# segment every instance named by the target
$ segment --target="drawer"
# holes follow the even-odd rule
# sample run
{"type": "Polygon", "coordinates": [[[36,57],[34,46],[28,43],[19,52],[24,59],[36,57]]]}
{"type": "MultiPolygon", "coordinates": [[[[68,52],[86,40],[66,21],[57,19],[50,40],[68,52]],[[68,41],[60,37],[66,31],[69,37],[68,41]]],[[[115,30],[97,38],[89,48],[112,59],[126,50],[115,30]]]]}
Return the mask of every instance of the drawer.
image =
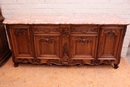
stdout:
{"type": "Polygon", "coordinates": [[[33,33],[45,33],[43,34],[50,33],[60,33],[60,27],[57,25],[52,26],[54,25],[35,25],[37,26],[33,26],[33,33]]]}
{"type": "Polygon", "coordinates": [[[71,28],[71,33],[74,34],[97,34],[99,30],[99,26],[89,25],[72,25],[71,28]]]}

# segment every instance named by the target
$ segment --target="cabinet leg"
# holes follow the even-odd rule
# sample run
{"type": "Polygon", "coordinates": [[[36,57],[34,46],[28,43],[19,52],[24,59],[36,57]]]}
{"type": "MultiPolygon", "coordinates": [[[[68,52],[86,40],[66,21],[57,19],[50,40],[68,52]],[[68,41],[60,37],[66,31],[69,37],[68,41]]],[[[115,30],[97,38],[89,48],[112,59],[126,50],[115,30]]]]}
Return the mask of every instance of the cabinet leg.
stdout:
{"type": "Polygon", "coordinates": [[[117,69],[118,68],[118,64],[114,64],[114,68],[117,69]]]}
{"type": "Polygon", "coordinates": [[[20,65],[18,63],[14,63],[14,67],[18,67],[20,65]]]}

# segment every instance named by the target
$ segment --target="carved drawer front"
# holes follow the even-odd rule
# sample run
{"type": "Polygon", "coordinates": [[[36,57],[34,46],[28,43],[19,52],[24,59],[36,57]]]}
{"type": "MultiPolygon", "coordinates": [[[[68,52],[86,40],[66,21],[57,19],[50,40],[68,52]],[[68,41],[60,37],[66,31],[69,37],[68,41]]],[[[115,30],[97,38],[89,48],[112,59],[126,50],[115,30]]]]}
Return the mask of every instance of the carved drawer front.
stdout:
{"type": "Polygon", "coordinates": [[[34,41],[35,49],[36,57],[40,59],[59,59],[59,56],[60,52],[59,54],[60,50],[59,52],[60,47],[60,43],[59,38],[60,40],[60,35],[53,35],[55,34],[51,35],[38,35],[38,34],[34,36],[34,41]]]}
{"type": "Polygon", "coordinates": [[[99,27],[97,26],[85,25],[87,26],[83,25],[72,25],[71,29],[71,33],[74,34],[97,34],[98,33],[99,27]]]}
{"type": "Polygon", "coordinates": [[[32,40],[30,32],[30,27],[28,26],[16,26],[18,25],[9,27],[9,31],[11,38],[10,36],[12,44],[12,49],[15,57],[18,58],[26,58],[24,57],[29,58],[34,58],[34,54],[33,50],[34,52],[32,40]]]}
{"type": "Polygon", "coordinates": [[[73,35],[75,36],[71,36],[71,58],[74,59],[95,59],[96,57],[97,47],[97,43],[98,37],[94,36],[79,36],[73,35]]]}
{"type": "Polygon", "coordinates": [[[44,33],[46,34],[49,33],[47,34],[52,33],[60,33],[60,30],[58,25],[53,25],[55,26],[51,25],[39,25],[37,26],[33,26],[33,32],[36,33],[44,33]]]}

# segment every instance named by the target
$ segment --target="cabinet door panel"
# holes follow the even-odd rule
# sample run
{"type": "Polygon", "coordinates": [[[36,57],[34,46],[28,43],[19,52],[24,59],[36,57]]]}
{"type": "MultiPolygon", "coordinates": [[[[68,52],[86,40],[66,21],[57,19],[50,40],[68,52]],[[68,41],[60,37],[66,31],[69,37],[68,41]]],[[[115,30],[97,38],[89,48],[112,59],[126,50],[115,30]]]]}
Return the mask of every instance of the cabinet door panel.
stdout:
{"type": "Polygon", "coordinates": [[[100,40],[99,39],[99,44],[98,48],[99,46],[98,51],[98,58],[114,58],[114,60],[117,56],[117,54],[116,54],[118,50],[118,47],[120,43],[119,42],[121,35],[121,29],[117,27],[105,27],[101,29],[100,40]]]}
{"type": "Polygon", "coordinates": [[[97,45],[97,37],[95,36],[71,36],[71,49],[72,47],[71,53],[72,51],[72,56],[70,57],[75,58],[82,58],[80,59],[84,58],[82,59],[88,59],[86,58],[91,59],[97,58],[96,57],[96,51],[97,47],[96,49],[97,45]]]}
{"type": "Polygon", "coordinates": [[[36,53],[37,58],[46,59],[60,58],[59,57],[59,46],[60,48],[59,43],[60,36],[58,35],[54,35],[50,34],[52,35],[35,35],[34,37],[36,53]]]}
{"type": "Polygon", "coordinates": [[[33,47],[31,42],[32,42],[30,38],[30,30],[28,26],[19,26],[17,27],[12,27],[8,30],[10,30],[11,38],[13,43],[12,47],[13,46],[14,51],[14,55],[19,58],[20,58],[24,57],[22,58],[27,57],[33,58],[34,54],[33,56],[33,47]]]}

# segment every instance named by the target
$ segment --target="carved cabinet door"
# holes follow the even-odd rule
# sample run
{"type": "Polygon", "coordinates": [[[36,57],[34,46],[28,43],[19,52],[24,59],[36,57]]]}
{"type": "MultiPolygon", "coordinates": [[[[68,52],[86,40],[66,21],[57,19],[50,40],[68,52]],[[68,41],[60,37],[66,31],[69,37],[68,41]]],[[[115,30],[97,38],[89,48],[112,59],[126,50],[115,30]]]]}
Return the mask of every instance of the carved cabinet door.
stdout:
{"type": "Polygon", "coordinates": [[[30,30],[30,26],[23,25],[25,26],[21,25],[16,25],[14,26],[9,26],[9,30],[8,28],[9,31],[10,39],[13,52],[14,56],[17,58],[26,58],[24,57],[29,58],[34,58],[34,54],[33,50],[34,52],[33,45],[31,38],[30,30]]]}
{"type": "Polygon", "coordinates": [[[124,27],[112,26],[105,26],[101,27],[99,42],[98,51],[98,59],[101,60],[117,60],[115,59],[120,58],[120,55],[119,55],[121,51],[122,45],[123,33],[124,35],[123,31],[126,30],[122,28],[124,27]]]}
{"type": "Polygon", "coordinates": [[[72,59],[95,59],[96,57],[97,42],[97,37],[95,36],[71,36],[71,55],[72,59]]]}
{"type": "Polygon", "coordinates": [[[59,59],[59,56],[60,52],[59,54],[60,50],[59,52],[60,46],[59,47],[60,44],[60,35],[58,34],[51,34],[47,35],[49,34],[45,34],[39,35],[41,34],[36,34],[35,36],[34,34],[34,39],[35,49],[36,57],[40,59],[59,59]]]}
{"type": "Polygon", "coordinates": [[[89,26],[83,25],[73,25],[71,29],[71,37],[70,39],[71,45],[70,49],[71,47],[71,58],[74,59],[82,59],[89,60],[89,59],[91,60],[96,59],[97,48],[98,40],[98,36],[99,26],[87,25],[89,26]]]}

